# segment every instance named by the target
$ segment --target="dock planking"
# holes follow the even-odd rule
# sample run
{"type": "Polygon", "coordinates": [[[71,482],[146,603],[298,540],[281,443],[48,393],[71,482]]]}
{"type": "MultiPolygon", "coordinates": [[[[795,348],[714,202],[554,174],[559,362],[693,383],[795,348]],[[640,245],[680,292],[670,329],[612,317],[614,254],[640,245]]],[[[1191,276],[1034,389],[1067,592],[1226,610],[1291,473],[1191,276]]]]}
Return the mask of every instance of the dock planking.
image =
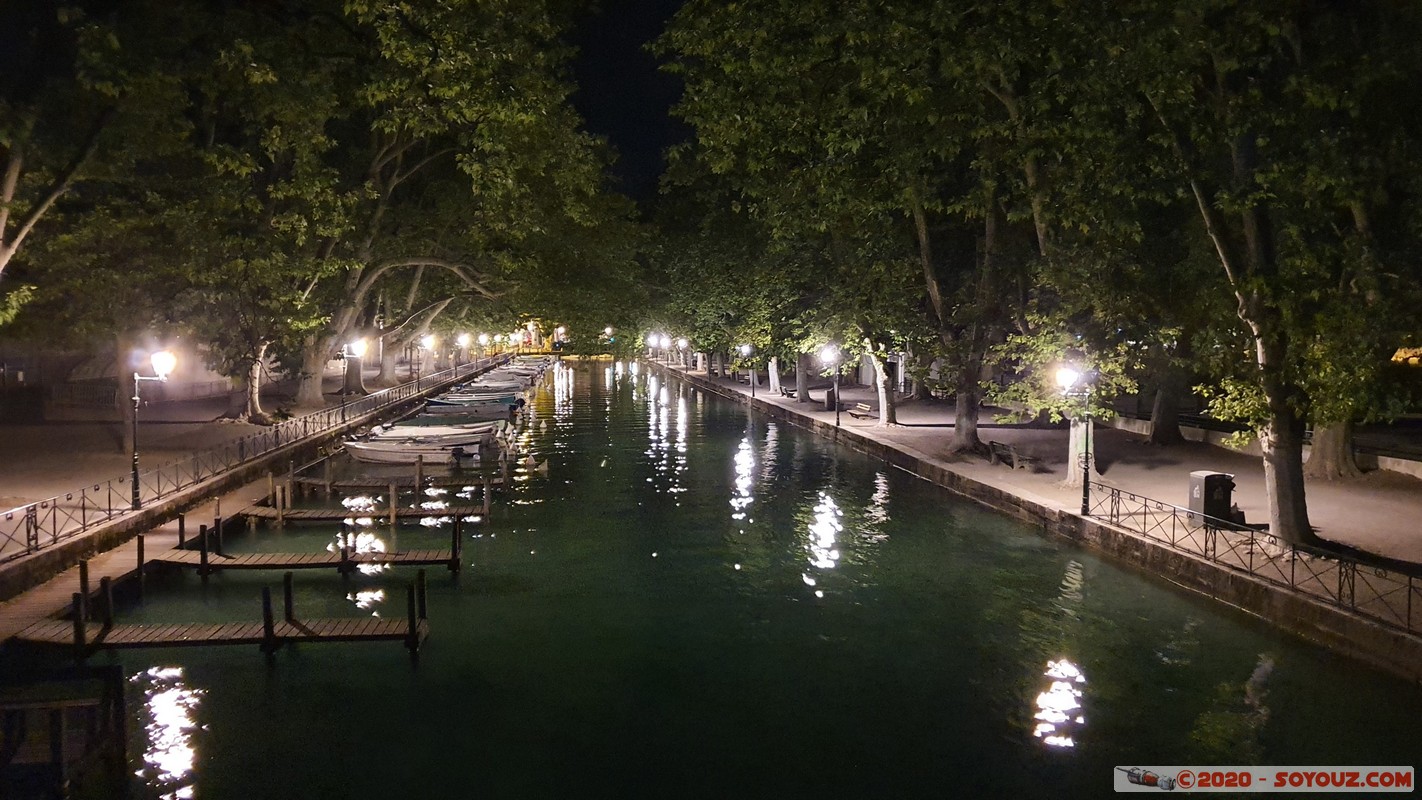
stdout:
{"type": "MultiPolygon", "coordinates": [[[[208,554],[206,567],[209,571],[340,568],[350,565],[431,565],[448,564],[456,557],[451,549],[422,549],[387,553],[371,552],[343,555],[339,552],[291,553],[259,553],[235,555],[208,554]]],[[[149,561],[183,566],[202,567],[202,555],[198,551],[174,549],[153,557],[149,561]]]]}
{"type": "MultiPolygon", "coordinates": [[[[402,475],[384,479],[343,479],[330,481],[330,489],[340,491],[376,491],[387,490],[393,483],[399,490],[412,490],[416,488],[436,488],[470,490],[478,489],[486,483],[491,487],[498,488],[503,486],[503,479],[499,477],[472,479],[426,479],[417,484],[414,476],[402,475]]],[[[321,488],[325,487],[326,481],[318,477],[298,476],[292,479],[294,483],[321,488]]]]}
{"type": "MultiPolygon", "coordinates": [[[[215,624],[208,623],[167,625],[119,624],[108,627],[96,622],[85,623],[85,638],[90,647],[98,649],[129,649],[163,647],[263,644],[267,642],[263,622],[215,624]]],[[[363,619],[321,619],[278,621],[273,626],[275,638],[282,643],[363,641],[407,641],[411,632],[406,621],[371,617],[363,619]]],[[[17,640],[34,644],[72,647],[74,643],[74,623],[62,620],[45,620],[31,625],[15,635],[17,640]]],[[[428,620],[418,620],[415,632],[421,642],[429,636],[428,620]]]]}
{"type": "MultiPolygon", "coordinates": [[[[245,516],[266,520],[275,520],[280,518],[288,522],[301,521],[323,522],[340,521],[353,518],[368,517],[388,518],[392,512],[388,509],[379,509],[368,512],[355,512],[347,508],[290,509],[281,510],[268,506],[250,506],[240,513],[245,516]]],[[[478,505],[461,505],[435,509],[407,508],[397,508],[394,513],[397,519],[410,519],[451,516],[483,518],[484,508],[478,505]]]]}

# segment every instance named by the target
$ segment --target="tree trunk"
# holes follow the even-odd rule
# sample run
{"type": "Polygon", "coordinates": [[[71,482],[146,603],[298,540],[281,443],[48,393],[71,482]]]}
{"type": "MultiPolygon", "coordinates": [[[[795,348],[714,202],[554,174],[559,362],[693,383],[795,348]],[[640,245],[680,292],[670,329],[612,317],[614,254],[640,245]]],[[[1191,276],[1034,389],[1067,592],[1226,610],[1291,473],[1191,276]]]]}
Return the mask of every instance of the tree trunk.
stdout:
{"type": "Polygon", "coordinates": [[[1309,456],[1304,468],[1304,477],[1329,480],[1346,480],[1361,477],[1363,473],[1357,465],[1353,447],[1353,425],[1351,420],[1339,423],[1315,424],[1309,456]]]}
{"type": "Polygon", "coordinates": [[[978,420],[980,412],[980,390],[977,383],[981,366],[980,361],[975,360],[962,366],[958,381],[954,423],[955,428],[952,449],[957,450],[970,450],[981,446],[978,434],[978,420]]]}
{"type": "Polygon", "coordinates": [[[1175,381],[1167,380],[1156,390],[1151,413],[1151,424],[1149,440],[1150,444],[1163,445],[1179,444],[1184,441],[1179,422],[1179,385],[1175,381]]]}
{"type": "Polygon", "coordinates": [[[1069,456],[1066,468],[1065,487],[1081,488],[1083,479],[1083,455],[1090,467],[1095,468],[1094,450],[1095,440],[1093,427],[1089,418],[1079,413],[1071,419],[1068,446],[1069,456]]]}
{"type": "Polygon", "coordinates": [[[341,393],[345,395],[365,395],[369,393],[364,385],[363,374],[363,356],[347,355],[344,361],[344,368],[343,383],[341,393]]]}
{"type": "Polygon", "coordinates": [[[246,386],[245,420],[257,424],[268,424],[270,420],[262,408],[260,399],[261,377],[264,365],[263,361],[267,347],[264,343],[259,350],[258,357],[247,369],[246,386]]]}
{"type": "Polygon", "coordinates": [[[396,385],[400,382],[397,370],[397,357],[401,348],[393,342],[387,340],[393,338],[392,333],[386,333],[377,339],[379,366],[379,371],[372,381],[373,385],[383,388],[396,385]]]}
{"type": "Polygon", "coordinates": [[[880,405],[879,419],[875,427],[884,427],[897,425],[896,409],[893,389],[890,383],[890,377],[883,361],[873,347],[867,349],[867,354],[874,369],[876,393],[880,405]]]}
{"type": "Polygon", "coordinates": [[[1263,457],[1266,494],[1268,498],[1270,533],[1295,544],[1313,544],[1317,542],[1308,519],[1302,463],[1302,428],[1293,413],[1277,413],[1259,434],[1263,457]]]}
{"type": "Polygon", "coordinates": [[[801,353],[797,355],[796,366],[796,402],[810,402],[809,388],[809,373],[813,357],[807,353],[801,353]]]}
{"type": "Polygon", "coordinates": [[[328,360],[328,349],[326,340],[318,336],[309,336],[305,342],[301,352],[301,372],[298,379],[298,390],[294,401],[296,406],[304,408],[324,407],[325,403],[323,384],[325,366],[328,360]]]}
{"type": "Polygon", "coordinates": [[[771,357],[768,361],[768,380],[769,390],[773,396],[781,394],[781,385],[779,371],[779,363],[777,357],[771,357]]]}

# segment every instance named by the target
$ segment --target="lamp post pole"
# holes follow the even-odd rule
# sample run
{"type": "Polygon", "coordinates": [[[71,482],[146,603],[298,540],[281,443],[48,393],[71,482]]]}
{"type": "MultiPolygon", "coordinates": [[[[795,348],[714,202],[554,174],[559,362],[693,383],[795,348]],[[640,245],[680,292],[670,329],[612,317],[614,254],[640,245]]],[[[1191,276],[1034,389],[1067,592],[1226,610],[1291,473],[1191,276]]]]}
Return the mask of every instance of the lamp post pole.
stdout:
{"type": "Polygon", "coordinates": [[[1082,451],[1080,459],[1082,470],[1082,490],[1081,513],[1083,517],[1090,516],[1090,464],[1092,456],[1092,448],[1091,444],[1092,428],[1090,400],[1090,388],[1089,383],[1082,393],[1084,401],[1083,410],[1083,428],[1082,432],[1083,442],[1082,451]]]}
{"type": "Polygon", "coordinates": [[[151,359],[155,372],[155,377],[142,376],[136,370],[133,374],[133,413],[131,421],[132,452],[131,467],[131,509],[136,511],[141,509],[139,474],[138,430],[137,419],[141,402],[139,386],[143,380],[164,382],[175,365],[175,358],[170,351],[160,351],[153,354],[151,359]]]}
{"type": "Polygon", "coordinates": [[[839,427],[841,423],[841,409],[840,384],[841,366],[837,361],[836,366],[834,386],[835,420],[836,427],[839,427]]]}

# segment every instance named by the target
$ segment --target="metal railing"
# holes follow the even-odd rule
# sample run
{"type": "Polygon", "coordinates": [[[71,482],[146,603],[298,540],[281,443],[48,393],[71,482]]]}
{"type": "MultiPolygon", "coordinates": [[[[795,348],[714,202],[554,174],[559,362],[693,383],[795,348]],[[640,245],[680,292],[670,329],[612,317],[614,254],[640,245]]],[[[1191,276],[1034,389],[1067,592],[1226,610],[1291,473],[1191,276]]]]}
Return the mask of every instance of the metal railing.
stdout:
{"type": "Polygon", "coordinates": [[[1422,579],[1381,565],[1371,564],[1308,546],[1292,544],[1273,535],[1108,486],[1093,483],[1089,516],[1206,560],[1227,569],[1242,572],[1410,634],[1422,634],[1422,579]]]}
{"type": "MultiPolygon", "coordinates": [[[[185,459],[141,472],[138,476],[139,496],[143,506],[229,471],[280,448],[331,431],[371,413],[407,401],[506,360],[505,356],[492,356],[474,361],[299,417],[292,418],[185,459]]],[[[131,477],[126,475],[0,513],[0,565],[80,535],[102,523],[133,513],[131,477]]]]}

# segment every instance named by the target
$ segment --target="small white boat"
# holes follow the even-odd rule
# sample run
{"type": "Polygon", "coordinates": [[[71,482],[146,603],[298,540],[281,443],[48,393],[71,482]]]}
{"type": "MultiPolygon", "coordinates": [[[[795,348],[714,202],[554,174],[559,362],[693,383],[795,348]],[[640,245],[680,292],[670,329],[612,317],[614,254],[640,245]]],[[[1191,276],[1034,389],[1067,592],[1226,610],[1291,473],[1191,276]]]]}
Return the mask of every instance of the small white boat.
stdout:
{"type": "Polygon", "coordinates": [[[398,424],[375,429],[369,435],[369,440],[425,439],[438,440],[446,439],[456,441],[462,438],[490,437],[502,434],[508,427],[506,420],[491,420],[481,422],[458,424],[430,425],[404,425],[398,424]]]}
{"type": "Polygon", "coordinates": [[[356,460],[368,463],[395,464],[412,464],[422,460],[424,464],[458,466],[478,463],[480,459],[478,449],[455,446],[434,446],[400,441],[378,442],[345,442],[346,451],[356,460]]]}

